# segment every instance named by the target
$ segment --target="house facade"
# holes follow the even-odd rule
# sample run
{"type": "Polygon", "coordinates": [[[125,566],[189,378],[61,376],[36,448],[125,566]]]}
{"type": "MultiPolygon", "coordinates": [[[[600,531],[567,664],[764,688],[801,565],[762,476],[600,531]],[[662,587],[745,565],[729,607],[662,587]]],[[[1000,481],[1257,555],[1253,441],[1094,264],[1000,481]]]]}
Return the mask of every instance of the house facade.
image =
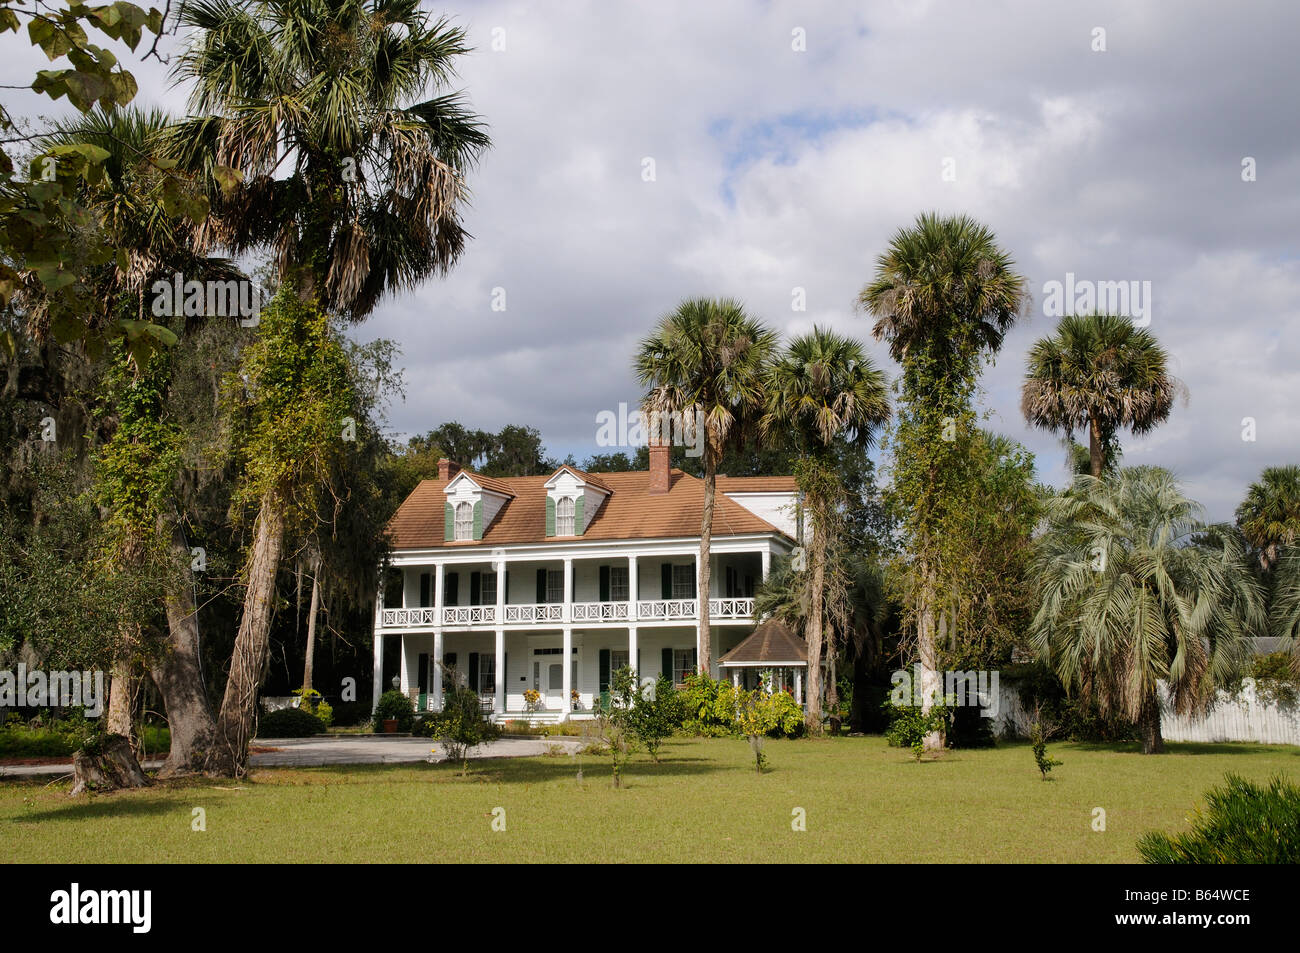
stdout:
{"type": "MultiPolygon", "coordinates": [[[[547,477],[488,478],[440,460],[438,479],[423,481],[404,502],[389,525],[394,547],[390,565],[401,572],[401,601],[377,606],[374,633],[374,701],[384,689],[383,646],[396,639],[400,648],[397,684],[423,710],[439,710],[449,678],[475,689],[497,720],[520,718],[542,721],[587,717],[609,687],[611,674],[627,664],[644,685],[665,674],[678,684],[698,666],[699,540],[704,501],[704,481],[668,467],[668,447],[651,447],[650,470],[592,475],[564,465],[547,477]]],[[[713,520],[709,605],[714,661],[744,640],[755,629],[754,590],[769,572],[773,557],[789,553],[795,545],[795,483],[791,477],[719,478],[713,520]]]]}

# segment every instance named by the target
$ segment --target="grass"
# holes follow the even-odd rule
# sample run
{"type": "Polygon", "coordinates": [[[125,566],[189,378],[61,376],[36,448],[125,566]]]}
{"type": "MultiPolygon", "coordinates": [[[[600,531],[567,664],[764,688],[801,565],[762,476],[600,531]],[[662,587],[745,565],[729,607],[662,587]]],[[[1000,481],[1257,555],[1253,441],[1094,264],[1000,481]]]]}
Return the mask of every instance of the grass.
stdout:
{"type": "Polygon", "coordinates": [[[610,787],[608,761],[582,757],[583,781],[571,756],[473,761],[468,778],[452,765],[365,766],[256,771],[243,782],[191,780],[134,792],[68,799],[65,786],[31,782],[0,782],[0,860],[63,863],[110,862],[607,862],[630,861],[693,862],[1135,862],[1137,837],[1149,830],[1184,831],[1192,805],[1230,770],[1253,780],[1300,773],[1300,748],[1238,744],[1171,744],[1168,755],[1140,756],[1133,745],[1053,744],[1050,751],[1064,762],[1043,782],[1027,744],[955,753],[916,764],[909,753],[873,737],[768,742],[769,773],[757,776],[745,741],[674,739],[666,743],[660,765],[639,754],[625,770],[625,789],[610,787]],[[206,810],[206,833],[190,830],[195,807],[206,810]],[[792,831],[792,811],[805,810],[807,832],[792,831]],[[1106,832],[1093,832],[1093,810],[1106,809],[1106,832]],[[495,808],[505,808],[506,832],[491,830],[495,808]]]}
{"type": "MultiPolygon", "coordinates": [[[[81,743],[81,736],[75,732],[50,728],[32,728],[25,725],[0,728],[0,759],[48,759],[71,758],[81,743]]],[[[158,756],[165,757],[170,745],[169,728],[145,724],[140,730],[140,736],[148,757],[158,756]]]]}

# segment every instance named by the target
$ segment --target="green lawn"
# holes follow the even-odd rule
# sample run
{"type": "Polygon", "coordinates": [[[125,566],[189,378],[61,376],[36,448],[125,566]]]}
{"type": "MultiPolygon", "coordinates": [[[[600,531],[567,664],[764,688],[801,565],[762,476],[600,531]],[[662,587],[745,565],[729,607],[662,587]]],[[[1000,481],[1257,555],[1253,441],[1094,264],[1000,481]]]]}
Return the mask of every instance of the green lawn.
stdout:
{"type": "Polygon", "coordinates": [[[1228,770],[1259,780],[1278,772],[1300,777],[1300,749],[1287,747],[1177,744],[1166,755],[1142,757],[1131,746],[1051,745],[1050,752],[1065,763],[1041,782],[1027,745],[1006,745],[994,750],[953,752],[919,764],[878,737],[768,742],[771,772],[756,777],[746,742],[729,740],[670,740],[661,765],[636,755],[621,791],[610,788],[608,763],[585,757],[583,781],[571,756],[478,762],[464,779],[453,766],[412,765],[258,771],[242,783],[197,780],[121,794],[69,800],[64,787],[35,782],[0,782],[0,860],[69,863],[104,862],[505,861],[509,862],[724,861],[1133,862],[1136,836],[1152,828],[1183,830],[1192,804],[1228,770]],[[194,807],[206,809],[206,833],[190,830],[194,807]],[[791,831],[793,809],[806,811],[807,832],[791,831]],[[505,808],[506,832],[491,830],[494,808],[505,808]],[[1095,807],[1106,810],[1106,832],[1091,830],[1095,807]]]}

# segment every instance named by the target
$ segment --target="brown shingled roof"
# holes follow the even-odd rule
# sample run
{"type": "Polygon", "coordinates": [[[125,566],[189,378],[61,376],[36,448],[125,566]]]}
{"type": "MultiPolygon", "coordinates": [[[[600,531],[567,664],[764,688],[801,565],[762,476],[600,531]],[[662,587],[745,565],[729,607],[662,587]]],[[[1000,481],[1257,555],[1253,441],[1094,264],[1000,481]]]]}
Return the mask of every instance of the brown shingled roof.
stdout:
{"type": "Polygon", "coordinates": [[[547,483],[562,471],[567,470],[575,475],[583,481],[601,489],[610,490],[609,486],[600,478],[567,464],[562,464],[546,479],[547,483]]]}
{"type": "Polygon", "coordinates": [[[777,476],[733,477],[718,475],[716,479],[717,490],[724,492],[797,492],[797,487],[794,476],[777,476]]]}
{"type": "Polygon", "coordinates": [[[785,624],[774,618],[761,623],[754,632],[733,649],[717,659],[720,664],[807,663],[807,647],[805,641],[796,636],[785,624]]]}
{"type": "Polygon", "coordinates": [[[515,491],[507,481],[495,478],[486,477],[468,470],[463,469],[450,477],[449,484],[462,475],[471,479],[482,488],[510,497],[515,496],[515,491]]]}
{"type": "MultiPolygon", "coordinates": [[[[513,495],[484,530],[481,541],[452,543],[445,542],[444,491],[447,484],[436,480],[423,480],[401,505],[388,525],[395,549],[484,546],[518,543],[566,543],[578,540],[654,539],[699,536],[703,510],[703,481],[673,469],[669,493],[648,494],[649,471],[602,473],[600,479],[610,492],[581,537],[546,537],[545,532],[548,476],[515,477],[492,480],[513,495]]],[[[714,506],[713,535],[720,536],[781,532],[777,528],[719,492],[714,506]]]]}

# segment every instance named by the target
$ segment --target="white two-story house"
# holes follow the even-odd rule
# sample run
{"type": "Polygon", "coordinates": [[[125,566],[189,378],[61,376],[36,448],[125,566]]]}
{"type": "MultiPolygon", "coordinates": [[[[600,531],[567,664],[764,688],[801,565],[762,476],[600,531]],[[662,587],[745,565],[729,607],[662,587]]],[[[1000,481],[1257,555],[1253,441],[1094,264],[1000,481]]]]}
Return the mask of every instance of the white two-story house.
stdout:
{"type": "MultiPolygon", "coordinates": [[[[488,478],[440,460],[438,480],[423,481],[402,504],[389,526],[394,546],[391,564],[402,573],[401,604],[377,607],[374,637],[374,700],[383,689],[383,645],[394,638],[400,642],[399,686],[425,711],[441,707],[446,677],[476,690],[497,719],[559,720],[584,716],[609,688],[611,673],[628,664],[644,684],[666,674],[677,684],[696,669],[698,656],[698,554],[704,498],[704,481],[668,467],[668,447],[651,447],[651,470],[594,475],[563,465],[548,477],[488,478]]],[[[791,477],[719,478],[713,519],[710,614],[714,663],[754,631],[754,592],[776,556],[789,553],[795,544],[795,483],[791,477]]]]}

